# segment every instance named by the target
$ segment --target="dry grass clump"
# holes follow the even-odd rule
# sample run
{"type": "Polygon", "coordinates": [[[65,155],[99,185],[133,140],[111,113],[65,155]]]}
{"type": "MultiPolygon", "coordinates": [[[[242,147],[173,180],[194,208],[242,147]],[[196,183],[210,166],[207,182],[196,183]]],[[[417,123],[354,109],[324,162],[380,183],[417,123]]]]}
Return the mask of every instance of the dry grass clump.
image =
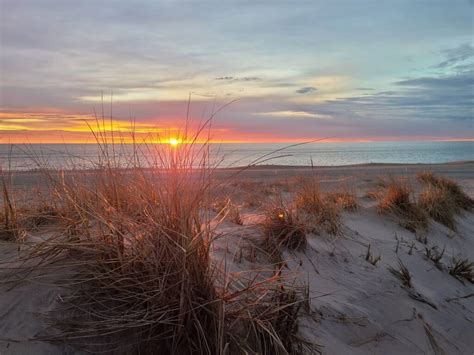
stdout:
{"type": "MultiPolygon", "coordinates": [[[[66,220],[69,209],[58,205],[56,200],[51,191],[49,191],[45,194],[35,193],[34,195],[26,193],[23,191],[17,191],[7,186],[8,184],[3,181],[2,208],[0,211],[0,239],[22,242],[27,232],[36,230],[42,226],[53,225],[61,225],[66,220]]],[[[74,219],[74,215],[68,217],[74,219]]]]}
{"type": "Polygon", "coordinates": [[[390,266],[388,268],[389,272],[393,274],[397,278],[399,279],[408,292],[408,296],[414,300],[418,302],[424,303],[437,310],[438,308],[436,304],[422,294],[416,291],[413,287],[412,282],[412,278],[411,274],[408,269],[403,263],[399,258],[398,263],[398,269],[390,266]]]}
{"type": "Polygon", "coordinates": [[[56,198],[54,190],[44,189],[44,192],[38,191],[33,195],[29,197],[27,201],[28,205],[24,202],[19,204],[18,215],[19,224],[27,230],[32,231],[44,226],[60,225],[65,223],[63,222],[69,218],[74,220],[75,216],[68,215],[71,210],[67,204],[59,204],[60,198],[56,198]]]}
{"type": "Polygon", "coordinates": [[[394,268],[390,266],[388,268],[389,271],[397,278],[401,281],[403,285],[409,288],[413,287],[412,286],[411,279],[411,275],[408,269],[403,263],[400,259],[398,262],[398,268],[394,268]]]}
{"type": "Polygon", "coordinates": [[[371,189],[373,190],[369,190],[364,194],[364,198],[365,197],[372,200],[378,200],[382,198],[383,196],[383,191],[380,189],[371,189]]]}
{"type": "Polygon", "coordinates": [[[264,196],[258,193],[254,193],[246,192],[243,195],[243,200],[244,207],[253,208],[260,207],[264,205],[264,201],[266,200],[266,196],[264,196]]]}
{"type": "MultiPolygon", "coordinates": [[[[209,165],[207,143],[200,146],[193,143],[198,139],[184,135],[181,140],[192,142],[174,147],[162,144],[143,144],[138,146],[125,166],[116,162],[115,145],[103,131],[95,132],[100,155],[95,171],[58,173],[42,167],[49,180],[55,205],[62,207],[57,216],[63,226],[63,232],[31,246],[27,259],[39,261],[33,267],[37,270],[73,270],[72,277],[60,278],[61,284],[68,292],[62,296],[63,303],[55,317],[56,331],[47,339],[70,342],[90,352],[123,353],[207,354],[223,354],[234,348],[236,354],[247,348],[249,353],[276,354],[296,353],[302,343],[296,337],[299,308],[296,290],[281,288],[281,274],[274,279],[229,287],[228,276],[213,264],[210,251],[215,235],[216,221],[211,219],[211,196],[215,195],[211,179],[214,167],[209,165]],[[142,149],[154,158],[143,166],[137,161],[142,149]]],[[[267,237],[289,248],[300,248],[306,245],[304,227],[290,209],[285,208],[267,220],[267,237]]],[[[4,202],[8,227],[14,223],[13,205],[4,202]]]]}
{"type": "Polygon", "coordinates": [[[433,262],[438,269],[441,269],[442,265],[441,260],[444,254],[445,250],[445,247],[440,253],[437,246],[435,246],[431,248],[425,247],[425,255],[429,260],[433,261],[433,262]]]}
{"type": "Polygon", "coordinates": [[[393,179],[393,177],[392,176],[388,176],[388,178],[385,176],[380,175],[375,178],[375,185],[379,188],[384,188],[388,187],[391,183],[391,179],[393,179]]]}
{"type": "Polygon", "coordinates": [[[4,204],[2,213],[0,215],[0,221],[1,225],[0,234],[0,239],[5,240],[15,240],[18,233],[19,228],[17,222],[16,215],[16,211],[8,200],[4,204]]]}
{"type": "Polygon", "coordinates": [[[379,213],[391,213],[402,218],[403,222],[402,223],[404,227],[411,231],[415,232],[421,229],[426,229],[428,220],[425,213],[414,201],[412,188],[406,180],[399,178],[392,178],[386,188],[385,193],[379,202],[378,207],[379,213]]]}
{"type": "Polygon", "coordinates": [[[466,258],[453,258],[451,265],[448,269],[449,273],[450,274],[463,283],[463,279],[469,281],[470,283],[474,283],[474,263],[466,258]]]}
{"type": "Polygon", "coordinates": [[[401,179],[395,179],[393,178],[388,186],[386,191],[383,197],[378,206],[379,210],[383,212],[384,211],[396,212],[400,211],[405,212],[410,212],[412,205],[411,197],[412,193],[412,189],[407,182],[401,179]]]}
{"type": "Polygon", "coordinates": [[[371,246],[369,243],[365,257],[365,260],[371,264],[375,266],[381,259],[381,255],[380,255],[376,257],[372,254],[371,250],[371,246]]]}
{"type": "Polygon", "coordinates": [[[432,186],[429,186],[420,193],[418,201],[419,205],[431,218],[440,223],[453,230],[456,230],[456,221],[455,216],[459,211],[458,207],[454,204],[450,194],[446,189],[432,186]]]}
{"type": "MultiPolygon", "coordinates": [[[[101,169],[94,177],[82,176],[53,181],[58,197],[70,206],[80,222],[75,238],[66,235],[61,239],[48,240],[33,248],[32,255],[51,253],[74,259],[74,263],[79,264],[76,275],[71,281],[72,294],[67,297],[64,312],[68,316],[57,320],[61,338],[82,345],[87,345],[89,351],[155,352],[164,353],[218,353],[223,329],[220,319],[221,302],[214,284],[215,273],[208,253],[213,235],[202,209],[208,193],[206,170],[184,170],[178,161],[163,166],[167,169],[149,176],[142,170],[101,169]]],[[[173,151],[169,154],[181,154],[173,151]]]]}
{"type": "Polygon", "coordinates": [[[213,204],[213,210],[218,213],[219,218],[221,215],[223,219],[227,220],[239,225],[243,225],[243,220],[238,206],[228,197],[222,199],[217,199],[213,204]]]}
{"type": "Polygon", "coordinates": [[[341,212],[341,204],[337,202],[339,200],[332,195],[329,198],[321,192],[317,181],[313,178],[302,182],[301,188],[296,192],[296,202],[297,208],[307,215],[309,220],[315,228],[319,226],[325,229],[326,232],[333,235],[340,235],[342,231],[341,212]]]}
{"type": "Polygon", "coordinates": [[[457,229],[455,216],[463,210],[471,210],[474,206],[474,200],[464,193],[459,186],[454,181],[441,177],[434,176],[432,173],[422,173],[417,176],[418,180],[427,185],[420,194],[419,199],[419,205],[424,210],[436,221],[444,225],[453,230],[457,229]]]}
{"type": "Polygon", "coordinates": [[[266,208],[264,212],[264,219],[262,222],[265,238],[264,244],[271,255],[280,253],[282,247],[294,250],[304,249],[307,243],[306,234],[306,227],[305,223],[299,214],[296,208],[289,203],[283,200],[282,196],[277,196],[266,208]]]}
{"type": "Polygon", "coordinates": [[[352,212],[358,210],[359,206],[356,195],[346,190],[341,191],[336,191],[327,193],[325,197],[327,201],[329,201],[335,204],[344,210],[352,212]]]}
{"type": "Polygon", "coordinates": [[[242,225],[244,224],[239,208],[233,203],[231,203],[228,208],[227,218],[228,218],[234,223],[238,225],[242,225]]]}
{"type": "Polygon", "coordinates": [[[417,178],[422,182],[428,185],[447,191],[456,206],[461,209],[470,210],[474,208],[474,200],[464,192],[458,184],[452,180],[443,177],[437,176],[430,172],[417,174],[417,178]]]}
{"type": "MultiPolygon", "coordinates": [[[[309,301],[306,292],[307,288],[298,287],[293,284],[285,284],[281,282],[281,270],[273,276],[263,282],[271,287],[261,287],[262,283],[256,283],[252,282],[255,292],[239,294],[237,298],[243,297],[247,299],[243,302],[233,302],[234,296],[238,293],[233,293],[228,299],[227,309],[231,317],[236,316],[229,333],[234,340],[225,353],[262,354],[312,354],[321,353],[319,346],[308,342],[298,336],[299,323],[298,319],[303,310],[305,304],[309,301]],[[254,305],[244,309],[245,305],[254,305]]],[[[228,287],[232,289],[232,281],[228,287]]]]}
{"type": "Polygon", "coordinates": [[[18,220],[18,210],[15,204],[12,194],[11,190],[9,187],[8,177],[4,174],[2,174],[2,198],[3,208],[0,212],[0,240],[17,241],[21,239],[24,234],[23,230],[20,226],[18,220]]]}
{"type": "Polygon", "coordinates": [[[25,220],[24,219],[23,224],[27,226],[28,229],[36,229],[42,226],[53,224],[62,220],[62,218],[58,209],[51,205],[45,204],[41,204],[37,206],[32,210],[27,212],[24,216],[25,220]]]}

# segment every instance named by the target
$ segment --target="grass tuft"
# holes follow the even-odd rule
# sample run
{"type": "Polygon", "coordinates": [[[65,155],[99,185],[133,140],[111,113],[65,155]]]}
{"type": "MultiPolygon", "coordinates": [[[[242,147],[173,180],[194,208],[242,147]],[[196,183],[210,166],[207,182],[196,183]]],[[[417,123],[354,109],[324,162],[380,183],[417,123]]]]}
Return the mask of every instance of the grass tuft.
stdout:
{"type": "Polygon", "coordinates": [[[437,176],[430,172],[425,172],[417,175],[418,180],[426,184],[439,189],[447,191],[451,197],[454,203],[458,208],[466,210],[470,210],[474,209],[474,199],[467,195],[461,188],[457,183],[452,180],[443,177],[437,176]]]}
{"type": "Polygon", "coordinates": [[[319,346],[307,342],[298,335],[299,325],[299,316],[307,300],[304,295],[306,291],[293,285],[285,285],[278,282],[274,286],[264,291],[264,294],[258,295],[245,303],[252,303],[256,306],[245,309],[235,310],[230,303],[231,313],[236,314],[244,327],[232,327],[232,335],[240,335],[229,349],[229,353],[258,354],[312,354],[321,353],[319,346]]]}
{"type": "Polygon", "coordinates": [[[445,250],[445,247],[440,253],[437,246],[435,246],[431,248],[425,247],[425,255],[429,260],[433,261],[433,262],[438,269],[441,269],[442,265],[441,260],[444,254],[445,250]]]}
{"type": "Polygon", "coordinates": [[[463,279],[469,281],[470,283],[474,283],[474,262],[470,261],[466,258],[453,258],[450,266],[447,271],[454,277],[463,283],[463,279]]]}
{"type": "Polygon", "coordinates": [[[398,262],[398,268],[394,268],[390,266],[388,268],[389,271],[397,278],[402,282],[403,286],[410,288],[412,287],[411,279],[411,275],[408,269],[403,263],[400,259],[398,262]]]}
{"type": "MultiPolygon", "coordinates": [[[[153,136],[152,143],[133,144],[132,155],[116,156],[121,147],[106,130],[93,131],[99,151],[98,164],[94,170],[59,172],[44,166],[39,167],[48,180],[55,206],[61,206],[60,213],[55,210],[38,210],[48,216],[54,214],[64,228],[62,232],[31,245],[26,259],[40,261],[32,267],[47,270],[55,262],[54,270],[73,269],[75,273],[67,279],[61,278],[61,285],[70,292],[62,296],[63,303],[54,318],[57,331],[49,339],[77,345],[92,353],[225,354],[230,348],[241,354],[244,343],[249,353],[276,354],[296,353],[305,343],[298,339],[299,290],[283,286],[281,273],[267,281],[235,282],[232,290],[229,286],[229,274],[218,268],[211,257],[211,248],[215,238],[219,215],[212,217],[211,196],[217,196],[212,180],[214,167],[210,162],[208,141],[196,145],[202,126],[194,136],[180,135],[179,140],[186,143],[175,146],[154,143],[161,139],[153,136]],[[139,161],[152,156],[144,163],[139,161]]],[[[268,216],[266,227],[267,237],[288,248],[299,249],[306,245],[305,228],[293,211],[282,204],[268,216]]],[[[6,227],[16,226],[16,211],[5,182],[3,188],[6,227]]],[[[241,223],[241,217],[227,203],[226,211],[236,223],[241,223]]]]}
{"type": "Polygon", "coordinates": [[[381,255],[380,255],[376,257],[372,254],[371,250],[371,246],[369,243],[367,250],[367,252],[365,256],[365,260],[371,264],[375,266],[376,266],[377,262],[381,260],[381,255]]]}
{"type": "Polygon", "coordinates": [[[341,209],[352,212],[356,211],[359,207],[356,195],[346,190],[341,191],[336,191],[327,193],[325,197],[327,201],[333,203],[341,208],[341,209]]]}
{"type": "Polygon", "coordinates": [[[456,221],[455,216],[458,212],[458,207],[454,203],[448,190],[439,187],[429,186],[420,193],[419,200],[419,205],[431,218],[440,223],[453,230],[456,230],[456,221]]]}
{"type": "Polygon", "coordinates": [[[341,206],[337,201],[339,200],[333,195],[329,198],[320,191],[319,184],[314,178],[311,178],[302,182],[302,187],[297,191],[296,198],[296,203],[297,209],[303,212],[308,217],[308,221],[313,225],[315,230],[319,227],[323,228],[328,233],[332,235],[339,235],[342,233],[341,210],[341,206]]]}
{"type": "Polygon", "coordinates": [[[12,194],[9,181],[11,176],[6,177],[6,174],[2,173],[2,198],[3,208],[0,212],[0,221],[1,225],[0,230],[0,240],[13,241],[21,241],[24,235],[24,230],[20,227],[18,219],[18,210],[16,207],[12,194]]]}
{"type": "Polygon", "coordinates": [[[399,178],[391,178],[386,188],[385,193],[379,202],[378,207],[379,213],[390,213],[402,218],[402,225],[409,230],[413,232],[416,232],[420,230],[425,230],[427,227],[427,217],[423,210],[415,203],[413,196],[413,191],[407,180],[399,178]]]}
{"type": "Polygon", "coordinates": [[[456,221],[455,217],[463,210],[472,210],[474,207],[474,200],[464,193],[458,184],[451,180],[442,177],[438,177],[430,173],[422,173],[417,175],[418,180],[426,185],[419,197],[419,204],[422,209],[426,211],[431,218],[453,230],[456,230],[456,221]]]}
{"type": "Polygon", "coordinates": [[[232,222],[238,225],[243,225],[243,220],[239,208],[231,199],[227,197],[228,198],[222,199],[217,199],[212,206],[214,211],[218,213],[219,216],[223,216],[224,219],[232,222]]]}
{"type": "Polygon", "coordinates": [[[364,197],[369,199],[372,200],[380,200],[383,196],[383,191],[380,189],[372,189],[365,192],[364,197]]]}
{"type": "Polygon", "coordinates": [[[276,256],[280,254],[282,246],[292,250],[301,250],[306,248],[307,242],[306,233],[307,229],[305,223],[299,214],[296,208],[289,203],[283,200],[282,196],[277,196],[267,207],[264,212],[264,219],[262,223],[265,236],[264,244],[266,250],[270,251],[270,255],[276,256]]]}

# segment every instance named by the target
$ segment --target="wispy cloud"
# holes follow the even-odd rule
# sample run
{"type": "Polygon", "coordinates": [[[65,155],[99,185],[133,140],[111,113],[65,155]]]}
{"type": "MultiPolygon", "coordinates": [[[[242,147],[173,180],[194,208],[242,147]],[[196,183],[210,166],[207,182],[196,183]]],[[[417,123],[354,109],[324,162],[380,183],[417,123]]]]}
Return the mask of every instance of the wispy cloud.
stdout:
{"type": "Polygon", "coordinates": [[[307,119],[330,120],[333,118],[331,115],[303,111],[292,111],[288,110],[290,111],[283,111],[263,112],[255,113],[256,115],[273,117],[286,118],[307,119]]]}
{"type": "Polygon", "coordinates": [[[458,65],[470,59],[474,58],[474,47],[469,43],[464,43],[458,47],[449,49],[442,51],[445,55],[446,59],[437,65],[438,68],[444,68],[458,65]]]}
{"type": "Polygon", "coordinates": [[[300,94],[304,94],[313,93],[317,91],[317,88],[309,86],[305,87],[303,87],[299,89],[296,90],[296,93],[300,94]]]}
{"type": "Polygon", "coordinates": [[[263,80],[259,77],[251,76],[253,77],[242,77],[226,76],[222,76],[220,77],[216,77],[215,80],[222,81],[241,81],[246,82],[257,81],[261,81],[263,80]]]}

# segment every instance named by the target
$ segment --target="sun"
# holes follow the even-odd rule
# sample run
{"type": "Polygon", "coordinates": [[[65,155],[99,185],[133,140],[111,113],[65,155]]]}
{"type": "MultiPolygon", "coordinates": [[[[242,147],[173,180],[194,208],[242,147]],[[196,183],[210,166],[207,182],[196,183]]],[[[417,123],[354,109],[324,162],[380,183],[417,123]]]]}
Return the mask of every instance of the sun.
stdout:
{"type": "Polygon", "coordinates": [[[175,138],[170,138],[169,140],[169,144],[172,146],[177,146],[179,144],[179,140],[175,138]]]}

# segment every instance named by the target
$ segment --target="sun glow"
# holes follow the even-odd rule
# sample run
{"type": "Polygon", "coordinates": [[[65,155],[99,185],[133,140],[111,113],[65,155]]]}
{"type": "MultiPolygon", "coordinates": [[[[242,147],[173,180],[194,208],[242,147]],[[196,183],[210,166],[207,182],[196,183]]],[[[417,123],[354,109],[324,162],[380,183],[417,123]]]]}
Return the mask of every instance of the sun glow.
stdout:
{"type": "Polygon", "coordinates": [[[178,139],[174,138],[170,138],[169,140],[169,144],[172,146],[176,147],[180,142],[178,139]]]}

